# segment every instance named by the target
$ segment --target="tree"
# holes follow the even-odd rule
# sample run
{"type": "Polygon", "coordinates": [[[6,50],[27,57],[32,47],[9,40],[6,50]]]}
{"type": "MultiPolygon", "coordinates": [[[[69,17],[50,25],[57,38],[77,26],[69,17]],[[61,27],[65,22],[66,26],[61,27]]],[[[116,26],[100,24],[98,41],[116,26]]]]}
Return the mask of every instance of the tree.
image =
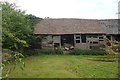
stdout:
{"type": "Polygon", "coordinates": [[[31,14],[27,14],[29,15],[26,15],[26,17],[29,21],[31,25],[32,26],[33,26],[39,22],[39,21],[43,19],[38,17],[37,17],[31,14]]]}
{"type": "Polygon", "coordinates": [[[26,41],[28,36],[32,33],[32,30],[30,25],[26,17],[25,12],[20,11],[22,10],[18,10],[17,11],[16,6],[15,4],[10,4],[6,2],[4,3],[2,3],[2,15],[3,13],[2,18],[2,33],[3,31],[2,35],[3,34],[2,38],[3,36],[2,44],[3,42],[3,48],[6,48],[14,50],[20,50],[25,47],[27,47],[30,45],[26,43],[28,42],[26,41]]]}
{"type": "MultiPolygon", "coordinates": [[[[35,25],[40,18],[37,17],[32,15],[26,15],[25,12],[20,10],[21,9],[16,9],[17,6],[15,4],[11,4],[7,2],[2,2],[4,3],[0,3],[2,6],[2,41],[3,53],[4,53],[6,49],[7,53],[7,56],[11,54],[12,52],[13,54],[10,58],[13,58],[15,62],[14,66],[13,67],[9,67],[8,69],[5,77],[9,77],[8,76],[12,70],[14,70],[16,66],[16,65],[18,62],[19,61],[22,65],[20,66],[22,70],[25,66],[25,64],[22,60],[23,56],[24,57],[21,53],[23,52],[26,47],[31,47],[32,45],[30,43],[34,42],[39,39],[38,38],[34,36],[32,31],[33,27],[33,25],[35,25]]],[[[11,61],[7,60],[8,59],[7,57],[5,61],[4,59],[2,65],[2,67],[0,64],[1,68],[4,68],[6,63],[11,63],[11,61]]],[[[4,55],[5,54],[1,55],[4,56],[4,55]]]]}
{"type": "Polygon", "coordinates": [[[37,43],[36,41],[40,42],[41,40],[41,36],[36,37],[33,33],[33,26],[41,20],[43,19],[38,17],[37,17],[31,14],[25,14],[25,12],[20,10],[21,9],[15,9],[18,7],[14,4],[11,4],[7,2],[3,2],[5,3],[2,3],[2,8],[3,6],[2,13],[3,13],[2,18],[3,18],[2,23],[3,23],[2,25],[3,29],[2,27],[3,32],[2,30],[3,34],[2,32],[3,36],[2,34],[3,40],[2,39],[3,47],[4,48],[10,49],[12,50],[16,50],[20,52],[23,52],[27,47],[29,48],[34,47],[34,44],[37,43]]]}
{"type": "MultiPolygon", "coordinates": [[[[28,42],[30,46],[28,48],[32,49],[37,48],[37,45],[40,49],[40,43],[41,45],[40,41],[41,43],[42,36],[37,36],[32,33],[33,34],[30,34],[28,41],[28,42]]],[[[42,20],[42,18],[37,17],[31,14],[27,15],[26,16],[26,17],[29,22],[31,26],[32,30],[34,30],[34,28],[33,28],[36,24],[42,20]]]]}

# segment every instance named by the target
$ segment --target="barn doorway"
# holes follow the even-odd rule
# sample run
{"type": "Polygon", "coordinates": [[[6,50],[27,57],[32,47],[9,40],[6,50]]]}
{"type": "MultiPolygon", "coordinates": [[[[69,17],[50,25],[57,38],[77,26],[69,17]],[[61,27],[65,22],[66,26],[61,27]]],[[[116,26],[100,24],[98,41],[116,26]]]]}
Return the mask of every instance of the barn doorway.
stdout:
{"type": "Polygon", "coordinates": [[[68,34],[66,35],[61,35],[61,46],[65,48],[65,47],[69,48],[74,46],[74,35],[68,34]]]}

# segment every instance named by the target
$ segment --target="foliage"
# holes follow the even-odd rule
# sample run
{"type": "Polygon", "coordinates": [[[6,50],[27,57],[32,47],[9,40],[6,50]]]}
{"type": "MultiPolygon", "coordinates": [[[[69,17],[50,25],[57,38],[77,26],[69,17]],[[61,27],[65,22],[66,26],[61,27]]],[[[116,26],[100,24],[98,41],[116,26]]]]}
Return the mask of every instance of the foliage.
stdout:
{"type": "Polygon", "coordinates": [[[48,54],[46,55],[54,54],[54,50],[52,49],[40,49],[42,50],[38,50],[38,54],[48,54]]]}
{"type": "Polygon", "coordinates": [[[36,49],[28,50],[23,54],[26,54],[26,56],[29,55],[27,56],[38,55],[51,55],[55,54],[60,55],[58,54],[63,54],[63,51],[60,49],[52,49],[46,48],[48,49],[36,49]]]}
{"type": "Polygon", "coordinates": [[[41,44],[42,36],[38,36],[37,34],[37,36],[33,34],[33,32],[34,28],[32,27],[36,27],[33,25],[36,25],[40,20],[41,22],[42,18],[37,17],[31,14],[27,14],[26,17],[27,21],[28,19],[29,25],[30,26],[32,30],[31,34],[26,38],[28,38],[27,41],[29,45],[29,47],[25,48],[24,52],[25,51],[29,49],[38,49],[39,48],[40,49],[41,48],[41,44]]]}
{"type": "Polygon", "coordinates": [[[63,50],[59,49],[55,49],[54,52],[54,54],[64,54],[63,50]]]}
{"type": "Polygon", "coordinates": [[[22,60],[24,57],[21,53],[12,51],[8,49],[3,49],[3,56],[2,54],[3,59],[0,67],[1,67],[2,70],[6,69],[6,72],[4,76],[1,77],[4,78],[9,78],[10,74],[15,70],[16,66],[16,65],[20,65],[18,66],[23,70],[25,66],[25,62],[22,60]],[[10,64],[14,65],[10,67],[5,67],[9,64],[10,64]],[[14,54],[13,55],[13,53],[14,53],[14,54]]]}
{"type": "Polygon", "coordinates": [[[32,29],[33,31],[33,26],[40,20],[42,19],[40,18],[39,18],[33,15],[28,15],[24,13],[26,12],[19,9],[16,8],[18,7],[14,4],[11,4],[7,2],[0,2],[0,5],[2,5],[2,40],[3,54],[3,58],[4,58],[1,68],[4,68],[7,64],[11,64],[14,63],[14,66],[13,67],[9,67],[7,70],[5,78],[6,76],[7,78],[12,71],[13,73],[14,68],[16,68],[16,66],[18,63],[18,62],[23,65],[18,66],[21,67],[22,70],[24,66],[25,68],[25,64],[22,60],[23,56],[24,57],[21,53],[25,53],[23,52],[26,51],[27,48],[29,48],[33,47],[32,43],[34,43],[39,40],[41,40],[41,39],[40,35],[39,37],[35,37],[35,35],[33,35],[32,29]]]}
{"type": "Polygon", "coordinates": [[[107,53],[105,51],[101,50],[84,50],[76,48],[72,50],[69,52],[69,54],[74,55],[105,55],[107,53]]]}
{"type": "Polygon", "coordinates": [[[29,50],[34,49],[40,49],[41,47],[41,43],[42,37],[40,36],[36,36],[32,34],[31,34],[28,40],[29,47],[23,49],[26,49],[24,51],[28,50],[31,49],[29,50]]]}
{"type": "Polygon", "coordinates": [[[32,26],[33,26],[39,22],[39,21],[43,19],[38,17],[37,17],[31,14],[27,15],[26,16],[26,17],[30,23],[31,25],[32,26]]]}
{"type": "Polygon", "coordinates": [[[38,54],[48,54],[46,55],[55,54],[62,54],[63,53],[62,50],[58,49],[40,49],[42,50],[38,50],[38,54]]]}
{"type": "Polygon", "coordinates": [[[28,47],[27,40],[26,42],[27,37],[27,35],[28,37],[32,30],[33,29],[31,29],[27,20],[25,16],[25,13],[20,10],[17,10],[15,4],[10,4],[6,2],[4,3],[2,3],[2,15],[3,13],[2,18],[2,30],[3,34],[2,32],[3,36],[2,34],[3,40],[2,38],[3,48],[13,49],[14,50],[18,50],[25,47],[28,47]]]}
{"type": "Polygon", "coordinates": [[[3,49],[2,52],[2,60],[9,60],[11,58],[13,51],[12,51],[8,49],[3,49]]]}
{"type": "MultiPolygon", "coordinates": [[[[44,54],[47,55],[45,54],[50,55],[57,55],[55,54],[59,55],[59,54],[63,55],[64,54],[63,50],[59,49],[56,49],[47,48],[43,49],[36,49],[28,50],[25,52],[26,56],[29,55],[27,56],[38,55],[42,55],[44,54]]],[[[74,49],[69,51],[68,54],[73,55],[106,55],[107,53],[103,50],[84,50],[76,48],[74,49]]]]}
{"type": "MultiPolygon", "coordinates": [[[[3,26],[2,31],[3,29],[2,33],[3,31],[2,35],[3,33],[2,38],[3,36],[2,43],[3,43],[2,47],[5,48],[18,51],[21,52],[23,52],[25,48],[30,48],[30,47],[35,45],[33,45],[38,39],[38,37],[34,36],[36,35],[33,35],[32,29],[33,31],[33,27],[38,21],[42,20],[42,19],[33,15],[31,15],[25,14],[25,12],[19,9],[16,8],[18,7],[14,4],[11,4],[7,2],[0,3],[2,4],[2,28],[3,26]]],[[[40,35],[39,37],[41,39],[40,35]]]]}

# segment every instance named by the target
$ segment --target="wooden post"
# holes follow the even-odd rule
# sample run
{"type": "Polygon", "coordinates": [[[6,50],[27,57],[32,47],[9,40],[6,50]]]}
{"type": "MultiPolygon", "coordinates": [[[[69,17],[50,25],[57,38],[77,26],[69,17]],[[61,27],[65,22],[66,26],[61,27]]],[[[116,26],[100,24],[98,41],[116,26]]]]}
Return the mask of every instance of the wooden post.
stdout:
{"type": "Polygon", "coordinates": [[[59,42],[60,45],[60,49],[61,47],[61,35],[59,35],[60,37],[60,44],[59,42]]]}
{"type": "Polygon", "coordinates": [[[110,43],[111,41],[111,46],[113,46],[113,36],[111,34],[111,40],[110,43]]]}
{"type": "Polygon", "coordinates": [[[74,48],[76,46],[76,42],[75,33],[74,36],[74,48]]]}

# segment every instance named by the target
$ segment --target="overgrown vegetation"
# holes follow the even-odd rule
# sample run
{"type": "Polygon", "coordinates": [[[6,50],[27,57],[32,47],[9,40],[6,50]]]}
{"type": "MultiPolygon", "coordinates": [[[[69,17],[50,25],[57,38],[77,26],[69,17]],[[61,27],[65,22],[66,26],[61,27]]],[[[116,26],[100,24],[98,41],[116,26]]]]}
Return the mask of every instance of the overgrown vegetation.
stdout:
{"type": "Polygon", "coordinates": [[[2,74],[2,78],[7,78],[7,79],[11,76],[9,74],[13,72],[18,64],[19,66],[22,70],[23,70],[25,66],[25,64],[22,58],[24,58],[24,57],[21,53],[9,50],[10,49],[3,49],[3,53],[2,54],[3,58],[2,61],[1,66],[0,66],[3,71],[5,67],[6,70],[6,72],[4,76],[2,74]],[[10,67],[6,67],[8,64],[12,64],[12,66],[10,67]],[[13,63],[14,63],[15,64],[13,64],[13,63]]]}
{"type": "Polygon", "coordinates": [[[63,54],[63,50],[59,49],[35,49],[33,50],[29,50],[25,52],[26,56],[29,55],[29,56],[36,55],[52,55],[57,54],[58,55],[63,54]]]}
{"type": "Polygon", "coordinates": [[[101,50],[84,50],[77,48],[76,48],[72,50],[66,52],[68,53],[66,53],[61,49],[55,49],[48,48],[44,49],[39,49],[29,50],[25,52],[26,56],[29,55],[29,56],[36,55],[52,55],[56,54],[57,55],[65,55],[63,54],[70,55],[105,55],[109,54],[105,52],[107,51],[101,50]]]}
{"type": "Polygon", "coordinates": [[[22,64],[20,67],[21,67],[22,70],[24,68],[22,67],[26,64],[22,61],[23,56],[24,58],[23,53],[27,50],[33,48],[33,46],[35,45],[33,44],[39,42],[37,41],[42,39],[41,38],[40,36],[36,37],[33,33],[33,27],[37,22],[41,20],[41,18],[35,16],[30,14],[29,16],[29,14],[25,14],[25,11],[23,11],[19,9],[16,8],[18,8],[15,4],[11,4],[7,2],[0,2],[0,5],[2,5],[2,10],[1,8],[2,12],[2,44],[3,52],[2,50],[3,54],[2,56],[3,58],[3,62],[1,66],[0,64],[0,66],[2,69],[7,65],[5,64],[10,64],[14,61],[15,65],[7,69],[6,76],[2,76],[4,77],[8,77],[9,75],[14,69],[18,63],[18,62],[22,64]]]}
{"type": "MultiPolygon", "coordinates": [[[[25,12],[20,10],[21,9],[17,9],[17,6],[15,4],[11,4],[7,2],[3,2],[5,3],[0,3],[1,6],[2,4],[2,39],[3,55],[3,62],[1,68],[3,69],[8,65],[6,64],[12,65],[12,66],[5,68],[6,72],[4,72],[5,76],[3,77],[9,77],[9,73],[10,75],[12,71],[13,73],[18,63],[20,63],[19,67],[23,70],[23,69],[25,66],[25,64],[22,58],[24,58],[24,56],[38,55],[45,54],[50,56],[51,55],[56,54],[60,56],[64,52],[60,49],[36,49],[41,47],[40,43],[41,45],[42,36],[35,36],[33,33],[33,26],[42,19],[33,15],[29,14],[25,14],[25,12]]],[[[98,50],[83,50],[75,48],[68,53],[72,56],[75,55],[105,55],[108,54],[104,51],[102,50],[96,51],[98,50]]],[[[81,73],[78,71],[81,71],[81,65],[77,65],[75,64],[79,64],[75,61],[71,61],[71,58],[70,60],[70,64],[68,64],[66,68],[65,66],[66,71],[71,72],[71,71],[76,75],[81,75],[81,73]],[[73,64],[76,65],[77,66],[73,66],[73,64]],[[68,68],[68,66],[69,66],[71,67],[68,68]]],[[[37,66],[39,67],[37,68],[38,70],[40,65],[41,67],[41,64],[38,66],[38,62],[33,66],[35,67],[37,66]]],[[[58,63],[52,66],[58,65],[64,67],[60,65],[62,65],[66,64],[66,62],[63,64],[59,65],[59,63],[58,63]]],[[[32,69],[32,66],[30,66],[30,63],[34,63],[35,61],[28,63],[30,68],[31,67],[32,69]]],[[[116,74],[112,74],[112,76],[116,77],[116,74]]],[[[50,70],[49,66],[51,65],[50,63],[48,67],[50,70]]],[[[54,60],[53,62],[57,59],[52,59],[54,60]]],[[[112,49],[111,47],[108,49],[112,49]]],[[[82,75],[82,77],[84,77],[83,74],[82,75]]],[[[87,70],[86,73],[84,74],[87,74],[87,70]]],[[[107,49],[108,48],[104,49],[107,50],[107,49]]],[[[33,76],[32,74],[31,78],[33,76]]],[[[64,57],[63,54],[62,56],[64,57]]],[[[58,61],[60,62],[59,59],[58,61]]],[[[21,74],[23,73],[18,73],[21,74]]],[[[79,77],[81,76],[76,76],[79,77]]],[[[110,69],[112,69],[111,67],[110,69]]],[[[113,69],[112,71],[114,71],[113,69]]],[[[29,75],[28,77],[30,77],[29,75]]],[[[28,75],[28,72],[27,73],[28,75]]]]}
{"type": "Polygon", "coordinates": [[[69,54],[74,55],[106,55],[107,53],[105,51],[101,50],[84,50],[76,48],[72,50],[69,52],[69,54]]]}
{"type": "Polygon", "coordinates": [[[30,48],[35,41],[36,43],[36,41],[39,37],[34,38],[36,37],[34,36],[32,31],[33,27],[37,22],[41,20],[42,19],[32,15],[29,15],[25,14],[25,12],[19,9],[15,9],[18,7],[14,4],[10,4],[6,2],[2,3],[1,2],[2,8],[2,33],[3,31],[2,36],[2,47],[8,49],[15,51],[21,52],[21,53],[23,52],[25,48],[30,48]]]}

